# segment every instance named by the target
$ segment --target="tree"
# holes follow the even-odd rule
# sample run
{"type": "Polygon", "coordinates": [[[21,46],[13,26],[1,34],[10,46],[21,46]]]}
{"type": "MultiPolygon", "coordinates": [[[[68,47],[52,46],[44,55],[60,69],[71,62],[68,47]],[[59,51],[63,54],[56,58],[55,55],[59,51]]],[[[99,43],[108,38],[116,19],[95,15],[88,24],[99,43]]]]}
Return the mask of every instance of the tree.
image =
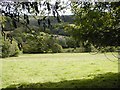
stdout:
{"type": "Polygon", "coordinates": [[[87,44],[89,43],[93,45],[98,48],[110,46],[120,46],[120,16],[119,18],[120,12],[120,5],[119,7],[120,2],[95,2],[94,4],[91,2],[83,2],[79,3],[73,3],[72,6],[72,12],[74,13],[75,17],[75,21],[74,25],[68,25],[67,28],[71,33],[71,35],[79,41],[84,42],[82,43],[87,44]]]}
{"type": "MultiPolygon", "coordinates": [[[[67,5],[72,5],[73,9],[74,10],[72,10],[76,18],[75,24],[74,26],[70,26],[70,28],[73,28],[73,34],[72,34],[77,40],[77,41],[81,40],[82,42],[94,44],[93,45],[96,47],[116,46],[119,46],[119,41],[120,43],[119,36],[119,28],[120,30],[119,23],[119,19],[120,21],[119,14],[120,8],[119,4],[120,2],[88,2],[81,1],[73,3],[71,3],[67,5]]],[[[62,5],[61,4],[59,1],[55,2],[55,4],[54,5],[49,2],[49,1],[46,0],[42,3],[41,1],[37,2],[0,2],[0,6],[4,7],[6,9],[1,8],[1,14],[2,16],[11,18],[12,24],[14,27],[14,28],[18,27],[17,23],[20,23],[24,25],[32,32],[32,31],[28,25],[30,23],[29,20],[29,16],[33,16],[38,22],[38,24],[43,26],[43,27],[45,31],[46,27],[51,27],[51,22],[49,18],[49,16],[52,12],[52,15],[56,18],[58,22],[61,22],[60,15],[60,13],[59,12],[67,8],[66,6],[62,5]],[[42,10],[41,6],[45,6],[44,10],[43,8],[42,10]],[[43,16],[39,18],[37,16],[43,16]]],[[[2,22],[1,21],[2,32],[4,33],[5,29],[4,27],[4,23],[2,22]]],[[[2,17],[2,21],[5,21],[3,19],[2,17]]],[[[2,34],[4,35],[6,34],[2,34]]]]}
{"type": "MultiPolygon", "coordinates": [[[[46,28],[50,28],[50,30],[52,26],[51,21],[49,17],[51,15],[53,15],[55,19],[59,22],[61,22],[60,16],[60,12],[67,8],[66,5],[60,4],[63,2],[58,1],[57,0],[54,4],[47,0],[44,1],[40,0],[36,0],[33,2],[28,2],[28,0],[24,1],[23,0],[19,2],[13,0],[7,1],[2,0],[0,3],[0,18],[1,22],[0,22],[2,30],[2,34],[4,37],[4,39],[6,35],[5,32],[6,30],[10,29],[12,31],[16,29],[14,28],[18,28],[21,24],[27,27],[28,30],[29,28],[29,32],[33,33],[32,32],[32,31],[29,25],[30,23],[30,17],[33,17],[38,23],[38,25],[42,26],[45,32],[46,28]],[[10,22],[10,23],[9,27],[12,27],[10,28],[6,27],[6,25],[5,25],[8,21],[8,17],[10,22]]],[[[8,37],[9,39],[12,37],[8,37]]]]}

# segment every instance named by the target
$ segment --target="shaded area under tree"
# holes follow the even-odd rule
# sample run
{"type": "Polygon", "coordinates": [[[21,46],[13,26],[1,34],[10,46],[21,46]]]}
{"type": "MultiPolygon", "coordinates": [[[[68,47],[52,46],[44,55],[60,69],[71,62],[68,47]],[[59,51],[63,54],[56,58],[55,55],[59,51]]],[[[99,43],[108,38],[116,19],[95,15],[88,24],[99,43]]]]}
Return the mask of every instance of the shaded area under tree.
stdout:
{"type": "Polygon", "coordinates": [[[3,88],[3,90],[7,90],[8,88],[15,89],[19,89],[19,90],[27,88],[34,88],[32,89],[41,88],[119,88],[120,86],[119,81],[120,79],[117,77],[120,77],[120,73],[115,73],[110,72],[103,74],[99,74],[93,77],[95,78],[91,79],[86,79],[70,80],[66,80],[58,82],[53,82],[39,83],[40,82],[36,83],[27,83],[13,84],[5,88],[3,88]]]}

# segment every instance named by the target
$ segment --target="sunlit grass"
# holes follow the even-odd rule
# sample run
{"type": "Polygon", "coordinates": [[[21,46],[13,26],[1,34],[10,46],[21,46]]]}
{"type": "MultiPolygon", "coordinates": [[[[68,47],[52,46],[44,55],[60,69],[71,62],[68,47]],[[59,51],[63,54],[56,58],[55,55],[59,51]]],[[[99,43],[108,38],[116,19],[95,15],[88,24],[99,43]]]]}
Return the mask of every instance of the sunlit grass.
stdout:
{"type": "Polygon", "coordinates": [[[118,71],[118,64],[117,60],[112,54],[108,53],[107,55],[112,61],[108,60],[104,55],[105,54],[100,54],[92,55],[88,53],[68,53],[70,54],[65,53],[62,53],[58,54],[27,54],[21,55],[18,57],[14,57],[2,59],[2,87],[4,87],[4,88],[10,85],[25,83],[36,83],[55,82],[53,83],[68,80],[76,80],[89,79],[93,79],[94,77],[95,76],[101,74],[110,73],[108,72],[117,73],[118,71]],[[115,62],[112,62],[113,60],[115,62]]]}

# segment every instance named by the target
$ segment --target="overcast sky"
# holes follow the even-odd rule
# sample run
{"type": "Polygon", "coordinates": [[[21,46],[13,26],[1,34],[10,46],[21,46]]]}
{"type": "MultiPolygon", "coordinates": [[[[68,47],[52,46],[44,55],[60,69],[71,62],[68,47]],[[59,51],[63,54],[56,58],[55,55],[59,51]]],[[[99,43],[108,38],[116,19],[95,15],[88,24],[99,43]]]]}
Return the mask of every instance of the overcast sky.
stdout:
{"type": "MultiPolygon", "coordinates": [[[[71,13],[71,7],[70,6],[67,6],[67,8],[61,11],[59,11],[59,13],[60,15],[71,15],[72,13],[71,13]]],[[[28,1],[31,2],[31,1],[35,1],[35,0],[0,0],[0,2],[10,2],[10,1],[16,1],[17,2],[17,1],[28,1]]],[[[61,3],[62,6],[65,6],[68,5],[70,3],[70,0],[60,0],[62,3],[61,3]],[[68,1],[69,1],[69,2],[68,1]]],[[[50,3],[54,5],[57,0],[49,0],[50,1],[50,3]]],[[[43,1],[41,3],[44,3],[44,1],[46,1],[46,0],[39,0],[39,1],[43,1]]],[[[45,8],[46,6],[43,6],[42,8],[45,8]]],[[[50,15],[52,15],[52,11],[50,15]]],[[[47,10],[46,10],[46,13],[47,13],[47,10]]],[[[26,11],[24,13],[27,13],[26,11]]],[[[38,0],[37,0],[38,1],[38,0]]],[[[1,7],[0,7],[1,8],[1,7]]],[[[39,8],[39,7],[38,7],[39,8]]]]}
{"type": "MultiPolygon", "coordinates": [[[[51,4],[55,4],[56,1],[61,1],[62,3],[61,2],[62,6],[65,6],[69,4],[70,2],[71,1],[77,1],[77,0],[48,0],[46,1],[50,1],[51,4]],[[68,1],[69,1],[69,2],[68,3],[68,1]]],[[[71,7],[69,5],[67,8],[59,12],[61,16],[62,15],[71,15],[72,14],[71,11],[71,7]]],[[[29,1],[30,2],[38,1],[42,1],[43,2],[47,0],[0,0],[0,2],[8,2],[12,1],[19,2],[24,2],[22,1],[27,2],[29,1]]],[[[120,0],[84,0],[87,1],[113,1],[111,2],[116,1],[120,1],[120,0]]],[[[85,1],[83,0],[78,0],[80,1],[85,1]]],[[[41,7],[44,8],[44,7],[45,6],[41,7]]],[[[0,8],[1,8],[1,7],[0,6],[0,8]]],[[[47,11],[46,10],[46,12],[47,12],[47,11]]],[[[25,13],[26,13],[26,12],[25,11],[25,13]]],[[[52,14],[51,13],[51,15],[52,15],[52,14]]]]}

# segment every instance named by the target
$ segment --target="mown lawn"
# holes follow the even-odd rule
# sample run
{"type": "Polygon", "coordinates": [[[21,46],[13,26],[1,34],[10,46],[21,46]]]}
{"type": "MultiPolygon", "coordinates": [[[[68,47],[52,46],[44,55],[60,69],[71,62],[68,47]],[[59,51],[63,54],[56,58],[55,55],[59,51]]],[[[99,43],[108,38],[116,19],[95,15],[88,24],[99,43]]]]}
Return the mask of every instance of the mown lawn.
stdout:
{"type": "Polygon", "coordinates": [[[65,53],[61,53],[59,54],[27,54],[21,55],[18,57],[14,57],[2,59],[0,60],[2,64],[1,63],[2,67],[2,88],[48,88],[76,88],[80,87],[84,88],[89,87],[117,87],[118,85],[118,64],[117,59],[112,56],[112,54],[108,53],[107,56],[112,60],[116,62],[113,62],[107,59],[104,55],[105,54],[100,54],[92,55],[88,53],[68,53],[70,54],[65,53]]]}

